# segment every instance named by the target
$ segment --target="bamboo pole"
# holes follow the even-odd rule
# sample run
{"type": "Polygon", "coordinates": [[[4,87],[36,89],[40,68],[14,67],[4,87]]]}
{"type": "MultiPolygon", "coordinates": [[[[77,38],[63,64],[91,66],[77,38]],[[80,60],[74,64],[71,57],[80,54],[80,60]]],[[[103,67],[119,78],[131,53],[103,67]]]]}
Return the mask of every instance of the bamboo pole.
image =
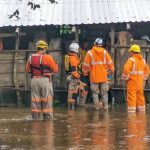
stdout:
{"type": "Polygon", "coordinates": [[[19,90],[19,86],[17,72],[17,59],[18,55],[19,43],[19,34],[20,28],[18,27],[17,26],[16,31],[17,33],[15,46],[14,59],[13,75],[13,79],[14,85],[16,89],[17,102],[17,106],[20,107],[22,106],[22,102],[21,97],[19,90]]]}

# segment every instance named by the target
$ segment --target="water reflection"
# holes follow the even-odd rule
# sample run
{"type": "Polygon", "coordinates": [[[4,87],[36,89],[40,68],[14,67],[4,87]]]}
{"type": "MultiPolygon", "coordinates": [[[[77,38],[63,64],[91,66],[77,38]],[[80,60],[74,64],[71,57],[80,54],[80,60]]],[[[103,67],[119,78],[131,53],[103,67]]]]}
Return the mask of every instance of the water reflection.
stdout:
{"type": "Polygon", "coordinates": [[[111,134],[113,134],[113,132],[111,132],[110,127],[111,127],[110,120],[110,116],[108,112],[105,112],[100,114],[100,113],[95,111],[93,114],[93,122],[94,124],[92,126],[91,135],[91,139],[92,143],[91,143],[94,147],[95,149],[99,148],[100,149],[108,150],[113,149],[113,145],[112,145],[114,138],[111,134]]]}
{"type": "Polygon", "coordinates": [[[128,114],[127,121],[127,132],[126,139],[127,145],[126,143],[127,148],[125,149],[130,150],[145,150],[147,148],[147,144],[144,142],[144,138],[146,135],[147,126],[145,113],[144,113],[140,112],[142,113],[132,114],[128,114]]]}
{"type": "Polygon", "coordinates": [[[37,150],[37,149],[41,148],[42,149],[48,149],[52,150],[54,149],[53,144],[54,146],[54,140],[53,142],[54,136],[53,138],[54,134],[54,131],[53,122],[39,121],[34,121],[31,123],[32,135],[32,145],[33,149],[37,150]]]}
{"type": "Polygon", "coordinates": [[[83,149],[81,148],[88,149],[93,149],[93,150],[97,149],[101,149],[108,150],[112,149],[113,145],[114,136],[111,135],[114,134],[114,131],[111,131],[110,128],[111,127],[110,120],[109,112],[90,111],[90,110],[83,108],[79,110],[80,114],[76,115],[78,114],[73,110],[68,111],[69,116],[67,121],[69,130],[68,131],[68,135],[70,143],[71,146],[72,144],[72,148],[76,148],[83,149]]]}
{"type": "Polygon", "coordinates": [[[89,140],[86,138],[87,132],[88,130],[86,125],[87,123],[87,110],[86,112],[85,108],[80,108],[79,110],[79,114],[78,112],[77,114],[75,110],[69,110],[68,113],[67,123],[68,125],[68,135],[69,145],[73,145],[69,148],[76,148],[74,149],[81,148],[85,145],[84,144],[85,140],[89,140]]]}
{"type": "Polygon", "coordinates": [[[135,114],[127,114],[124,108],[116,107],[108,112],[96,111],[90,107],[85,108],[79,107],[75,110],[59,109],[55,109],[54,120],[50,122],[38,121],[32,121],[30,115],[29,109],[25,110],[15,109],[10,108],[6,109],[1,109],[0,114],[0,149],[5,149],[38,150],[102,150],[149,150],[150,144],[150,122],[148,118],[150,117],[149,111],[146,115],[141,113],[135,114]]]}

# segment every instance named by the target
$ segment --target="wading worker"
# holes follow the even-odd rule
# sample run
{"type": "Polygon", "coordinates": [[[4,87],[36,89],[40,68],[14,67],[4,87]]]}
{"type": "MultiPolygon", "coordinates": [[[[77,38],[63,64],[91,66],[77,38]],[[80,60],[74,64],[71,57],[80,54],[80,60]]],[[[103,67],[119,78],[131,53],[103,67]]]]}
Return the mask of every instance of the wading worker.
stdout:
{"type": "Polygon", "coordinates": [[[79,45],[76,43],[71,43],[69,47],[69,51],[68,58],[69,69],[67,74],[68,88],[68,108],[70,109],[74,109],[74,105],[76,101],[78,94],[78,90],[80,90],[80,92],[82,96],[81,98],[80,96],[80,100],[83,101],[82,99],[83,99],[87,96],[84,94],[88,93],[86,91],[86,84],[80,81],[79,67],[80,61],[78,55],[79,49],[79,45]],[[83,96],[84,95],[86,96],[83,96]]]}
{"type": "Polygon", "coordinates": [[[87,97],[89,90],[89,77],[88,75],[86,76],[83,75],[82,70],[82,65],[84,61],[85,56],[89,49],[88,48],[88,42],[85,38],[82,42],[81,48],[79,48],[79,57],[80,61],[79,70],[81,75],[80,78],[81,82],[84,83],[84,88],[81,89],[79,93],[79,105],[81,106],[85,106],[87,97]]]}
{"type": "Polygon", "coordinates": [[[130,55],[127,61],[124,66],[124,69],[122,75],[122,79],[126,81],[127,91],[127,110],[128,112],[145,111],[145,106],[144,91],[143,93],[145,81],[148,79],[149,73],[149,69],[148,65],[147,65],[145,60],[140,53],[140,49],[139,45],[132,45],[129,50],[130,54],[128,55],[130,55]]]}
{"type": "Polygon", "coordinates": [[[94,105],[96,109],[99,109],[101,106],[99,98],[99,93],[101,94],[101,98],[103,105],[103,109],[107,111],[108,109],[108,96],[109,84],[107,76],[109,74],[113,74],[114,70],[114,67],[113,62],[110,56],[106,50],[102,47],[103,43],[103,39],[99,38],[97,38],[94,43],[94,45],[91,50],[87,52],[85,57],[84,62],[82,66],[82,71],[85,76],[89,73],[90,79],[90,86],[92,93],[94,105]]]}
{"type": "Polygon", "coordinates": [[[26,71],[29,73],[31,73],[32,80],[31,81],[31,104],[32,118],[35,119],[39,119],[40,117],[41,111],[43,114],[43,118],[44,120],[48,120],[52,118],[53,116],[53,94],[52,77],[51,79],[52,74],[58,72],[58,66],[52,57],[48,54],[46,54],[46,50],[48,50],[48,45],[45,41],[41,40],[37,42],[36,45],[35,50],[36,48],[36,53],[31,55],[28,60],[26,66],[26,71]]]}

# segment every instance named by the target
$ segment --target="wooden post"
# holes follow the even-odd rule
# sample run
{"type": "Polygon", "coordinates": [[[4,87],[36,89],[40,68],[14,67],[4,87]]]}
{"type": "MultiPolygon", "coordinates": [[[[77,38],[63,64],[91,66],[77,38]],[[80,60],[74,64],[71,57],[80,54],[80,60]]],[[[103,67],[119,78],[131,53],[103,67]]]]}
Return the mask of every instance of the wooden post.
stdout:
{"type": "MultiPolygon", "coordinates": [[[[114,24],[111,24],[111,56],[114,62],[115,67],[116,65],[115,52],[115,51],[113,46],[115,42],[115,33],[114,24]]],[[[112,80],[113,84],[114,86],[116,82],[116,75],[114,72],[113,82],[112,80]]]]}
{"type": "Polygon", "coordinates": [[[78,44],[79,42],[79,27],[77,26],[75,26],[75,40],[78,44]]]}
{"type": "Polygon", "coordinates": [[[3,49],[3,40],[0,36],[0,51],[3,51],[4,47],[3,49]]]}
{"type": "Polygon", "coordinates": [[[111,54],[114,60],[114,47],[113,47],[115,40],[115,33],[114,24],[111,24],[111,54]]]}
{"type": "Polygon", "coordinates": [[[19,43],[19,36],[20,28],[18,27],[17,26],[16,31],[17,37],[16,35],[15,49],[16,50],[14,54],[14,60],[13,75],[13,79],[14,85],[16,89],[17,102],[17,106],[20,107],[22,106],[21,95],[20,97],[19,86],[17,74],[17,59],[18,55],[19,43]]]}

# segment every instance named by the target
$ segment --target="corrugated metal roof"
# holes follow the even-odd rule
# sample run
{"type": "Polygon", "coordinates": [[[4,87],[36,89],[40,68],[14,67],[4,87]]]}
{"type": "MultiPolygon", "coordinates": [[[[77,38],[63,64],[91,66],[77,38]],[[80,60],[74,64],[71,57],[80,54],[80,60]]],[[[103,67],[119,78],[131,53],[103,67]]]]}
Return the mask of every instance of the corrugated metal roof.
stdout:
{"type": "Polygon", "coordinates": [[[97,24],[102,23],[102,24],[106,23],[139,22],[143,21],[144,22],[150,21],[150,0],[0,0],[0,27],[7,26],[20,26],[49,25],[76,24],[97,24]]]}

